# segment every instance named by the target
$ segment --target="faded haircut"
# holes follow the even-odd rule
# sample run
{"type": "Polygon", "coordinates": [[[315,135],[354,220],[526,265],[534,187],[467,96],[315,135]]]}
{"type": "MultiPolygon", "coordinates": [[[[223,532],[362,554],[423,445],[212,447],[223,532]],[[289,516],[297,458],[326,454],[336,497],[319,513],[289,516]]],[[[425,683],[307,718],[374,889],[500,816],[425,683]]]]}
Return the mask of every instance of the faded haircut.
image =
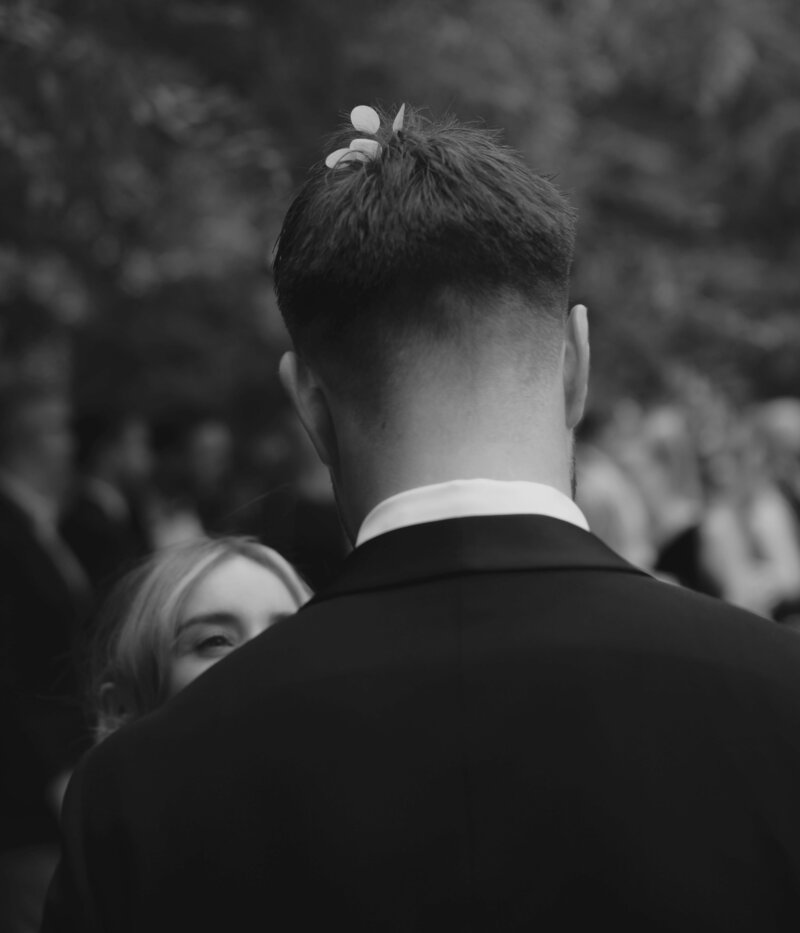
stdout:
{"type": "MultiPolygon", "coordinates": [[[[409,343],[465,348],[479,346],[484,339],[502,340],[536,360],[538,345],[552,344],[552,335],[563,332],[575,233],[575,211],[550,180],[532,171],[517,152],[499,143],[498,133],[448,120],[435,123],[407,110],[404,129],[393,134],[389,117],[381,115],[380,154],[368,162],[351,161],[329,170],[323,163],[314,166],[289,209],[276,248],[274,271],[278,303],[297,351],[339,390],[357,400],[380,400],[382,388],[393,378],[409,343]]],[[[330,150],[362,135],[351,128],[331,141],[330,150]]]]}

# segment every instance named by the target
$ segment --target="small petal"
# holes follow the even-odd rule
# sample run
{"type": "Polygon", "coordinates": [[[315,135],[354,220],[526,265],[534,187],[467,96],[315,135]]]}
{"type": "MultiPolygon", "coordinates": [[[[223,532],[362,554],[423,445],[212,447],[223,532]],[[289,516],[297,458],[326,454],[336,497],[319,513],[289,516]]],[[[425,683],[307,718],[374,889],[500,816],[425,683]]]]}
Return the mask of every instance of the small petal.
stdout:
{"type": "Polygon", "coordinates": [[[376,158],[380,152],[380,145],[377,140],[360,138],[350,141],[350,150],[363,152],[371,158],[376,158]]]}
{"type": "Polygon", "coordinates": [[[343,156],[351,151],[349,148],[340,148],[329,154],[325,160],[325,165],[329,168],[335,167],[343,156]]]}
{"type": "Polygon", "coordinates": [[[405,109],[405,104],[402,104],[397,114],[394,119],[392,126],[393,131],[396,132],[403,129],[405,109]]]}
{"type": "Polygon", "coordinates": [[[356,130],[373,135],[377,133],[380,128],[380,119],[376,111],[371,107],[364,105],[358,105],[352,111],[350,117],[353,126],[356,130]]]}

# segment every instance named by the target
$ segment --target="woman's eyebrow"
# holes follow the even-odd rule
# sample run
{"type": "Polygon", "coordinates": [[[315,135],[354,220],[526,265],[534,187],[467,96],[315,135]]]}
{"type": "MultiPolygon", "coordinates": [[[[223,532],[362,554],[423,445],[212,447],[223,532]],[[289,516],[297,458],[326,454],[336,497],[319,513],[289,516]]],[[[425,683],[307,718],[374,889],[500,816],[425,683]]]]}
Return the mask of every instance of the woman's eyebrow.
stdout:
{"type": "Polygon", "coordinates": [[[212,624],[230,626],[235,626],[239,625],[239,620],[237,616],[232,613],[219,611],[219,612],[200,613],[192,616],[180,623],[177,628],[177,635],[191,627],[204,624],[212,624]]]}

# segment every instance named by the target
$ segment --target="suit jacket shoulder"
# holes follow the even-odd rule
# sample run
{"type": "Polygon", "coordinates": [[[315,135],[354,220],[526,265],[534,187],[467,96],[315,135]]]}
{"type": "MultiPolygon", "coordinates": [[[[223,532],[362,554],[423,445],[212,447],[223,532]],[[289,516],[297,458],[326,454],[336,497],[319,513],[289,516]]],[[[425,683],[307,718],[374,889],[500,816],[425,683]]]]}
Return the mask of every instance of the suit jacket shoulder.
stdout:
{"type": "Polygon", "coordinates": [[[337,580],[294,618],[281,622],[210,670],[155,714],[123,730],[88,759],[69,797],[62,901],[73,905],[66,915],[96,917],[99,929],[241,928],[254,916],[300,930],[338,921],[355,930],[466,930],[579,929],[606,919],[625,930],[778,930],[800,923],[800,641],[793,633],[720,603],[656,581],[622,561],[590,535],[554,519],[508,518],[447,521],[386,534],[356,550],[337,580]]]}

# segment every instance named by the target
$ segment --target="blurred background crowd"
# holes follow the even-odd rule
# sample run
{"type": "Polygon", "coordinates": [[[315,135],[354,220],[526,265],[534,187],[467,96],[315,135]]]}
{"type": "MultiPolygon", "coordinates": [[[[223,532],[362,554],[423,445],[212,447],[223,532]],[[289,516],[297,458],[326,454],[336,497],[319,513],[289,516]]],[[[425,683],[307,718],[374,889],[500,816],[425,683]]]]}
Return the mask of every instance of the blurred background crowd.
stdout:
{"type": "MultiPolygon", "coordinates": [[[[592,406],[576,447],[579,500],[597,534],[635,563],[671,580],[724,598],[788,626],[800,618],[800,373],[800,6],[793,0],[341,0],[4,0],[0,5],[0,414],[0,699],[4,721],[42,722],[39,732],[5,730],[13,761],[36,761],[51,775],[72,733],[36,704],[44,697],[76,692],[66,673],[74,635],[90,632],[93,609],[114,575],[151,550],[204,533],[249,533],[284,553],[316,588],[329,578],[346,552],[327,479],[287,409],[275,374],[287,341],[271,289],[271,249],[292,191],[309,164],[325,155],[323,140],[356,104],[413,105],[502,128],[505,140],[570,194],[581,215],[572,299],[588,305],[593,339],[592,406]]],[[[0,798],[29,783],[31,800],[3,823],[0,850],[52,838],[52,817],[38,812],[41,780],[0,770],[0,798]]]]}
{"type": "Polygon", "coordinates": [[[643,407],[632,399],[622,399],[607,410],[590,412],[580,428],[577,456],[578,499],[594,532],[630,561],[664,579],[722,599],[792,627],[800,626],[800,398],[782,397],[736,409],[701,376],[682,373],[683,384],[673,397],[643,407]]]}

